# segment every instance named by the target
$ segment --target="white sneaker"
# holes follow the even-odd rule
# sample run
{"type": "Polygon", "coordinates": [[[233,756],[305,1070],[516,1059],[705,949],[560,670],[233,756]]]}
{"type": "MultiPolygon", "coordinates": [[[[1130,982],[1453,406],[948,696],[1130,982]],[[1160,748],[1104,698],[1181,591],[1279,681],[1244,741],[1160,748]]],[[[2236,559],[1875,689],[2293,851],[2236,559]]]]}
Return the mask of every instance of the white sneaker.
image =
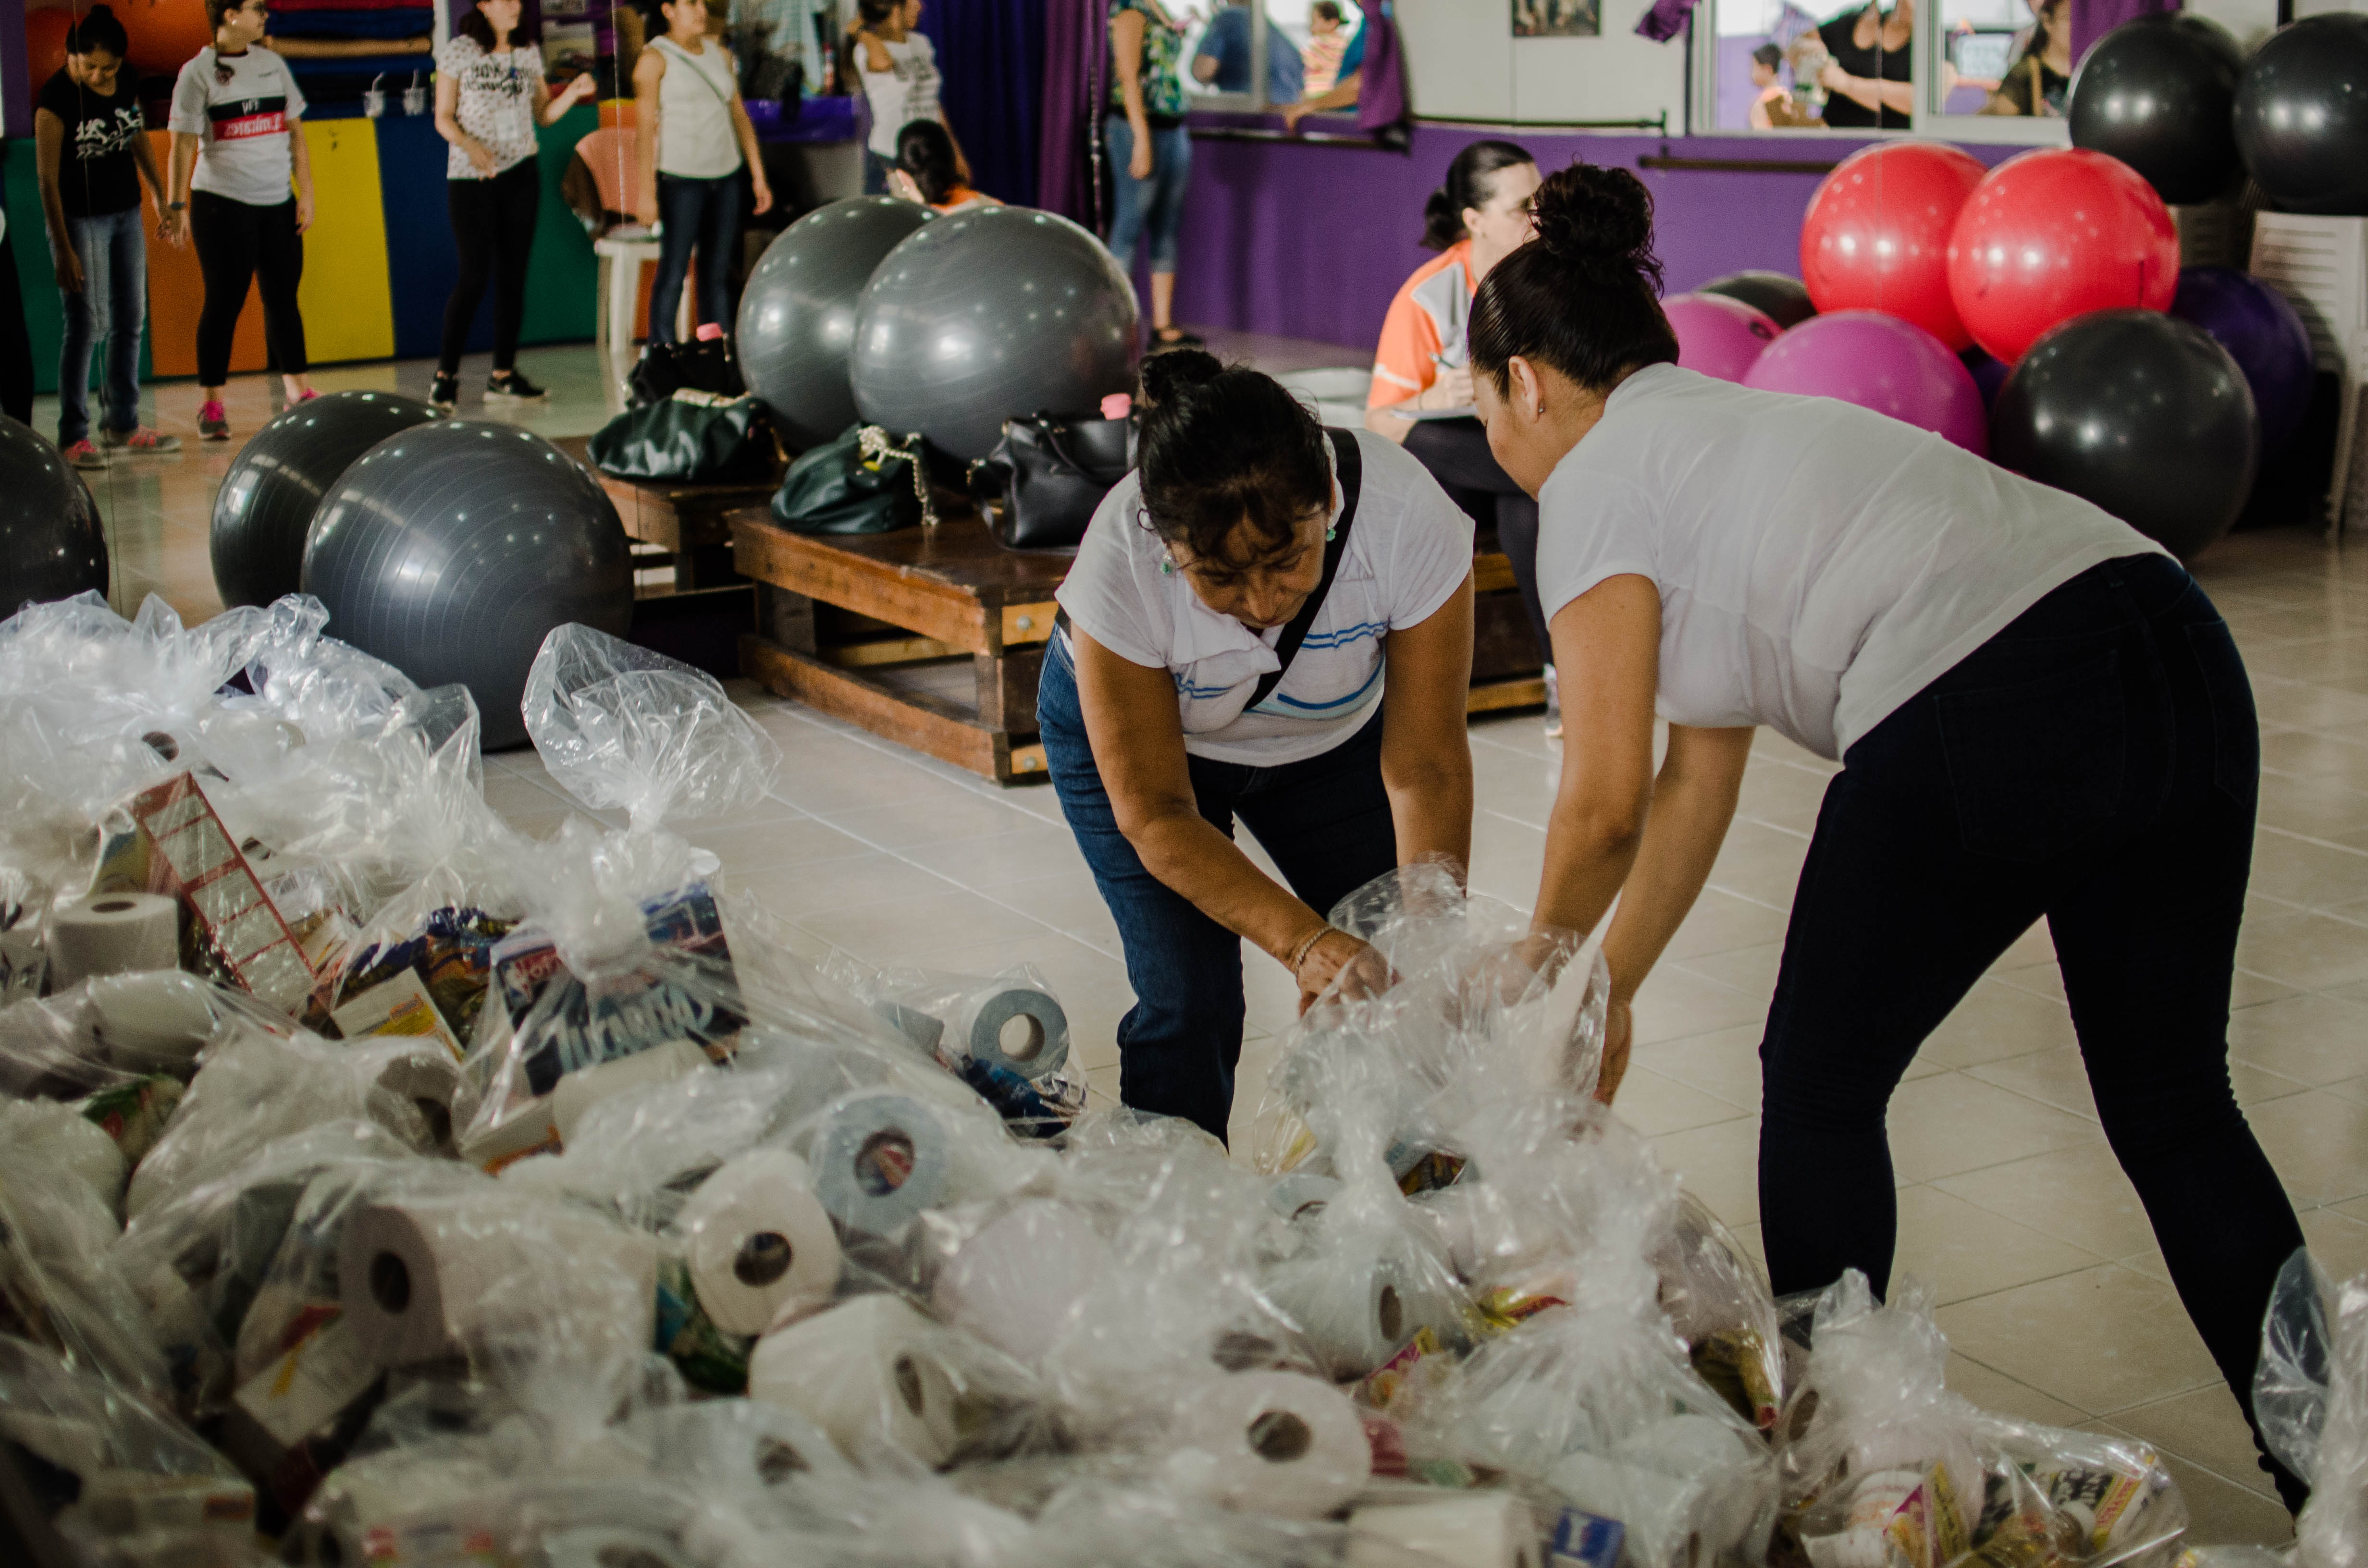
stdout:
{"type": "Polygon", "coordinates": [[[1545,699],[1544,725],[1544,737],[1551,742],[1559,742],[1563,736],[1563,725],[1555,668],[1549,664],[1543,670],[1543,677],[1545,699]]]}

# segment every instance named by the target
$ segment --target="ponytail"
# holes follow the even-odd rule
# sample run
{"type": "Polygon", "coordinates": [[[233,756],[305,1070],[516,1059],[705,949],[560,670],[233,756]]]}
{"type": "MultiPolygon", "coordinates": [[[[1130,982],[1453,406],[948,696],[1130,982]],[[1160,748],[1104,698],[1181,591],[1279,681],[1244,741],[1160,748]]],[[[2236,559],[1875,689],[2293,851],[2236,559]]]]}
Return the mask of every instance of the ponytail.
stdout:
{"type": "Polygon", "coordinates": [[[1195,556],[1234,561],[1233,536],[1244,523],[1264,553],[1289,546],[1302,519],[1332,505],[1333,477],[1326,436],[1313,415],[1281,384],[1255,369],[1224,366],[1205,351],[1183,349],[1154,354],[1141,367],[1143,398],[1138,405],[1138,449],[1145,518],[1152,531],[1169,543],[1183,543],[1195,556]]]}
{"type": "Polygon", "coordinates": [[[1476,293],[1467,332],[1470,364],[1504,391],[1510,359],[1517,357],[1552,368],[1590,392],[1606,392],[1634,369],[1678,360],[1678,342],[1658,303],[1661,266],[1653,251],[1652,199],[1643,182],[1623,169],[1575,165],[1546,178],[1533,200],[1535,237],[1493,268],[1476,293]]]}
{"type": "Polygon", "coordinates": [[[1491,139],[1475,142],[1463,150],[1451,164],[1443,184],[1427,198],[1424,210],[1425,225],[1421,244],[1433,250],[1445,250],[1467,237],[1462,214],[1465,210],[1482,208],[1493,197],[1497,174],[1505,168],[1533,165],[1534,159],[1527,150],[1507,141],[1491,139]]]}

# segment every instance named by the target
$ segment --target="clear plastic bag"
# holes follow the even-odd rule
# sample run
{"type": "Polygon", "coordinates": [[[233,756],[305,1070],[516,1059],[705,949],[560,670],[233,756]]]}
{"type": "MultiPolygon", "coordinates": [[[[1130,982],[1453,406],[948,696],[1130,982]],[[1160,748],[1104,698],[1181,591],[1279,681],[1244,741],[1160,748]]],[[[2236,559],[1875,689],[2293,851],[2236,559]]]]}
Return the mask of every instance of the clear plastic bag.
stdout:
{"type": "Polygon", "coordinates": [[[2358,1568],[2368,1563],[2368,1274],[2337,1284],[2328,1281],[2306,1249],[2297,1251],[2281,1271],[2266,1314],[2264,1348],[2254,1383],[2255,1408],[2265,1442],[2281,1461],[2313,1488],[2297,1522],[2294,1568],[2358,1568]]]}
{"type": "Polygon", "coordinates": [[[34,1140],[0,1138],[0,1336],[11,1335],[54,1350],[78,1373],[94,1374],[133,1392],[158,1395],[165,1390],[168,1370],[140,1300],[111,1252],[119,1233],[115,1213],[85,1179],[54,1161],[51,1151],[34,1140]]]}
{"type": "Polygon", "coordinates": [[[1069,1066],[1068,1018],[1049,982],[1030,966],[1016,966],[992,977],[933,973],[906,968],[875,971],[842,956],[835,959],[825,972],[867,1004],[873,1013],[993,1106],[1015,1131],[1030,1138],[1055,1138],[1074,1123],[1087,1103],[1083,1075],[1069,1066]]]}

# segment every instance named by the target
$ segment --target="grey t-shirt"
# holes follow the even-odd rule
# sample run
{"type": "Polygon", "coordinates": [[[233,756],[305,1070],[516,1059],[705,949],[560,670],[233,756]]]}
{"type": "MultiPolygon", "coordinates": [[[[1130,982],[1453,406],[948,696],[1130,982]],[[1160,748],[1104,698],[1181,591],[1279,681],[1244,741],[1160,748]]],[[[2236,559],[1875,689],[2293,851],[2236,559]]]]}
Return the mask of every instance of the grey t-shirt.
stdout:
{"type": "Polygon", "coordinates": [[[174,94],[168,125],[172,131],[203,138],[192,181],[193,188],[251,205],[273,207],[292,199],[292,156],[288,136],[302,133],[297,123],[306,105],[291,71],[279,55],[258,45],[242,53],[223,56],[209,46],[182,66],[174,94]]]}

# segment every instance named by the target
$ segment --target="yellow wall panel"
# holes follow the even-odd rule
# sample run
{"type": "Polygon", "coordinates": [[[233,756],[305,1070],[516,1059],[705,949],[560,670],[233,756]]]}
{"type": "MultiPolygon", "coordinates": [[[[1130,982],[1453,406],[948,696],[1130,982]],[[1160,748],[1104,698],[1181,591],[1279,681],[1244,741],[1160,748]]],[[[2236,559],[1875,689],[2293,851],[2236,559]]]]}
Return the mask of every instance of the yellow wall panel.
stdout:
{"type": "Polygon", "coordinates": [[[315,362],[388,358],[395,352],[385,229],[374,122],[367,118],[302,121],[311,155],[315,201],[314,220],[305,237],[305,268],[299,293],[310,358],[315,362]]]}

